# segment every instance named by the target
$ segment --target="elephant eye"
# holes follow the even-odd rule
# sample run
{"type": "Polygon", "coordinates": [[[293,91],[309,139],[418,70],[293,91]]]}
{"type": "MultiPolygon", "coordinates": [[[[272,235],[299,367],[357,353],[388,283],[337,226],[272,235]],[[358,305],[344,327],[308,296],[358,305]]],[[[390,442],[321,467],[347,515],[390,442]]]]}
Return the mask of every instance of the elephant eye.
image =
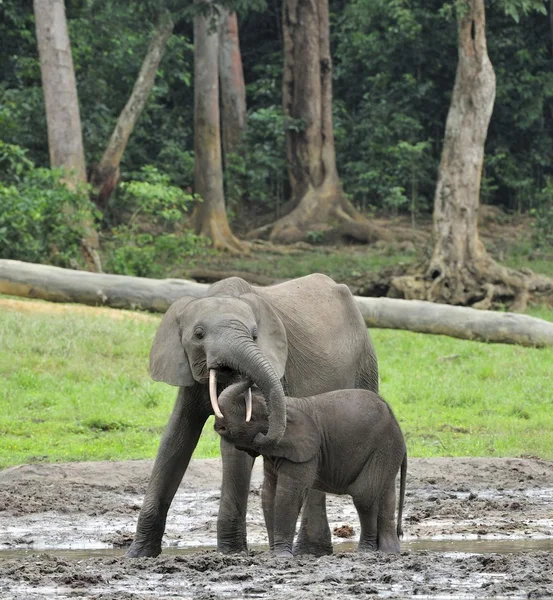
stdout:
{"type": "Polygon", "coordinates": [[[258,331],[256,327],[254,327],[254,329],[252,331],[252,338],[255,342],[258,338],[258,331]]]}
{"type": "Polygon", "coordinates": [[[194,331],[194,337],[199,340],[203,339],[205,336],[205,332],[202,327],[197,327],[194,331]]]}

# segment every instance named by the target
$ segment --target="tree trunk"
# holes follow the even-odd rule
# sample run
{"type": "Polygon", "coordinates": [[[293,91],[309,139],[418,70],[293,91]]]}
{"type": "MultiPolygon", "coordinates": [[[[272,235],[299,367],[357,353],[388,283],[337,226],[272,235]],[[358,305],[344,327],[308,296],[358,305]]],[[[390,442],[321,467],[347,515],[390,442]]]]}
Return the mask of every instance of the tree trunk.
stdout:
{"type": "Polygon", "coordinates": [[[291,243],[305,239],[307,232],[328,229],[330,222],[354,224],[353,237],[360,228],[368,228],[371,233],[362,237],[382,237],[381,233],[357,212],[343,193],[336,166],[332,114],[332,63],[330,54],[328,0],[285,0],[283,10],[284,67],[283,80],[283,110],[293,126],[287,128],[287,156],[290,182],[295,208],[273,225],[269,239],[276,242],[291,243]]]}
{"type": "Polygon", "coordinates": [[[484,0],[467,0],[466,9],[459,17],[459,56],[455,83],[448,115],[434,203],[433,232],[435,246],[428,273],[434,281],[432,293],[437,300],[453,304],[469,304],[474,291],[472,282],[466,291],[466,283],[474,279],[474,270],[487,270],[490,259],[479,238],[477,223],[481,177],[484,155],[484,147],[495,98],[495,74],[487,53],[485,27],[484,0]]]}
{"type": "Polygon", "coordinates": [[[104,210],[111,195],[119,179],[119,166],[130,136],[147,102],[152,90],[159,65],[165,52],[168,41],[172,33],[174,24],[168,12],[160,14],[159,23],[155,31],[142,64],[131,94],[119,117],[107,146],[100,162],[92,167],[90,181],[93,187],[93,198],[100,209],[104,210]]]}
{"type": "Polygon", "coordinates": [[[200,195],[203,201],[197,204],[194,215],[197,233],[211,238],[213,247],[235,252],[246,251],[246,247],[231,232],[226,213],[223,186],[223,178],[221,148],[218,73],[219,36],[217,31],[211,31],[208,18],[198,14],[194,19],[194,139],[195,161],[195,192],[200,195]]]}
{"type": "MultiPolygon", "coordinates": [[[[165,312],[173,302],[185,295],[203,297],[209,285],[177,279],[160,280],[119,275],[96,274],[11,260],[0,260],[0,293],[59,302],[75,302],[88,305],[147,310],[154,312],[165,312]]],[[[446,335],[469,340],[518,344],[526,346],[553,346],[553,323],[528,316],[502,312],[480,311],[464,307],[453,307],[424,302],[383,298],[354,297],[368,327],[400,329],[425,333],[446,335]]]]}
{"type": "Polygon", "coordinates": [[[225,157],[237,151],[246,123],[246,96],[245,85],[239,41],[237,16],[235,12],[230,13],[224,9],[221,16],[219,36],[219,72],[221,88],[222,133],[223,150],[225,157]]]}
{"type": "MultiPolygon", "coordinates": [[[[66,19],[64,0],[34,0],[34,12],[47,124],[48,140],[51,167],[64,167],[64,181],[69,187],[73,188],[86,183],[86,172],[79,107],[74,69],[66,19]]],[[[91,215],[83,221],[85,235],[81,242],[83,255],[89,267],[95,270],[101,270],[101,264],[97,252],[99,245],[98,236],[93,226],[93,219],[91,215]]],[[[65,207],[66,211],[72,211],[71,207],[65,207]]]]}
{"type": "Polygon", "coordinates": [[[391,282],[396,294],[410,299],[419,298],[442,303],[488,308],[495,304],[509,304],[513,310],[525,310],[533,283],[539,279],[531,272],[522,272],[502,267],[489,256],[478,236],[478,209],[485,140],[495,98],[495,75],[487,53],[484,0],[465,0],[458,16],[458,45],[459,55],[456,77],[446,127],[434,203],[433,227],[434,251],[424,277],[400,277],[391,282]]]}

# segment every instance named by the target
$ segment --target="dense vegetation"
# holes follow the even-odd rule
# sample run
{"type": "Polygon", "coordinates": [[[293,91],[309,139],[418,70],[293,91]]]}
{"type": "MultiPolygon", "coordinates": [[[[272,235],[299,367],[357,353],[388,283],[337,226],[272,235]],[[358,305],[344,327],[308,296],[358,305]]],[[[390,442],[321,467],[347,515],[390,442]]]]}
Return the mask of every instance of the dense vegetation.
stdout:
{"type": "MultiPolygon", "coordinates": [[[[411,213],[413,221],[431,211],[444,128],[457,63],[456,22],[444,0],[427,1],[335,0],[331,1],[331,45],[334,63],[334,122],[338,167],[345,190],[363,212],[411,213]]],[[[183,234],[181,215],[190,203],[194,166],[193,143],[193,54],[191,18],[178,18],[148,105],[132,135],[122,163],[122,182],[100,219],[108,249],[107,269],[138,274],[152,274],[153,264],[196,251],[202,240],[183,234]],[[144,231],[140,224],[157,218],[164,226],[144,231]],[[164,234],[154,244],[153,234],[164,234]],[[123,246],[148,250],[121,250],[123,246]],[[161,188],[174,190],[160,195],[161,188]]],[[[491,3],[487,9],[488,48],[497,76],[497,97],[487,142],[481,201],[515,212],[536,211],[539,228],[536,243],[544,245],[553,239],[553,59],[549,14],[527,10],[534,2],[491,3]]],[[[56,179],[39,170],[49,165],[45,114],[31,0],[2,3],[0,62],[5,65],[0,90],[1,173],[0,198],[7,209],[0,217],[0,255],[68,265],[73,237],[68,236],[69,249],[51,241],[45,250],[38,240],[30,249],[26,240],[35,236],[37,224],[21,225],[17,236],[9,229],[14,209],[20,206],[29,214],[55,212],[59,203],[56,179]]],[[[239,232],[249,228],[260,214],[272,220],[289,197],[284,131],[299,124],[285,121],[281,108],[282,40],[280,0],[259,9],[239,12],[242,56],[247,87],[248,124],[241,152],[228,158],[225,167],[226,202],[232,226],[239,232]]],[[[87,164],[98,161],[131,90],[155,24],[154,12],[131,3],[102,0],[67,0],[66,7],[76,73],[87,164]]],[[[47,217],[41,218],[50,227],[55,227],[47,217]]]]}

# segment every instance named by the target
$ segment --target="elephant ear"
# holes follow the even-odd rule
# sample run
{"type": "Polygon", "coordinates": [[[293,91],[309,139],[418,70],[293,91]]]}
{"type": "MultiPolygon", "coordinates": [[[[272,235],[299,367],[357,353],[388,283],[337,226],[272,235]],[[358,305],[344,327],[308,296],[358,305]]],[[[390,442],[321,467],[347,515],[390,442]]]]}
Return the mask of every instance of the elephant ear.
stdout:
{"type": "Polygon", "coordinates": [[[240,299],[248,303],[252,309],[256,319],[258,330],[258,336],[257,343],[263,354],[269,361],[275,370],[280,379],[284,374],[288,351],[288,345],[286,331],[281,320],[269,302],[254,292],[250,292],[240,295],[240,299]]]}
{"type": "Polygon", "coordinates": [[[287,419],[285,433],[279,443],[269,449],[267,454],[271,456],[281,457],[296,463],[301,463],[306,462],[315,457],[320,448],[320,436],[317,425],[314,420],[310,415],[294,405],[293,401],[287,403],[287,419]]]}
{"type": "Polygon", "coordinates": [[[182,345],[180,327],[177,317],[188,304],[196,298],[187,296],[179,299],[172,304],[164,315],[153,342],[150,354],[150,371],[152,378],[156,381],[162,381],[170,385],[182,387],[193,385],[194,381],[187,356],[182,345]]]}

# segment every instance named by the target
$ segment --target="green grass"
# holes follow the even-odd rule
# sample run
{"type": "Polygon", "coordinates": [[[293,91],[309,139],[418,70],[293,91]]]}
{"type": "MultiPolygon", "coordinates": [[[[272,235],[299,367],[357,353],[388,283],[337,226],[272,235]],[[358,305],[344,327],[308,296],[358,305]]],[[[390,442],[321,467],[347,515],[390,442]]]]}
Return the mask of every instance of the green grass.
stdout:
{"type": "MultiPolygon", "coordinates": [[[[480,343],[408,332],[375,330],[371,333],[379,359],[381,378],[381,392],[392,406],[404,432],[411,456],[508,456],[535,455],[545,458],[553,459],[553,348],[535,349],[509,345],[480,343]]],[[[532,312],[548,320],[553,320],[553,312],[544,310],[532,312]]]]}
{"type": "MultiPolygon", "coordinates": [[[[148,322],[115,319],[99,315],[24,314],[0,309],[0,468],[22,463],[46,461],[115,460],[153,458],[176,395],[175,388],[151,381],[147,372],[149,348],[159,321],[157,317],[148,322]]],[[[405,433],[412,456],[518,456],[524,453],[553,459],[553,348],[539,350],[505,345],[489,345],[444,337],[375,329],[372,333],[379,359],[383,394],[393,407],[405,433]]],[[[209,420],[195,453],[196,457],[217,456],[219,443],[209,420]]],[[[532,313],[553,321],[553,311],[544,309],[532,313]]]]}
{"type": "MultiPolygon", "coordinates": [[[[102,316],[27,314],[5,311],[0,308],[0,457],[0,468],[25,462],[123,459],[136,459],[154,456],[164,427],[176,396],[176,389],[151,380],[147,371],[149,347],[160,319],[152,319],[151,323],[115,319],[102,316]]],[[[206,424],[206,432],[197,451],[201,457],[218,455],[218,436],[206,424]]]]}

